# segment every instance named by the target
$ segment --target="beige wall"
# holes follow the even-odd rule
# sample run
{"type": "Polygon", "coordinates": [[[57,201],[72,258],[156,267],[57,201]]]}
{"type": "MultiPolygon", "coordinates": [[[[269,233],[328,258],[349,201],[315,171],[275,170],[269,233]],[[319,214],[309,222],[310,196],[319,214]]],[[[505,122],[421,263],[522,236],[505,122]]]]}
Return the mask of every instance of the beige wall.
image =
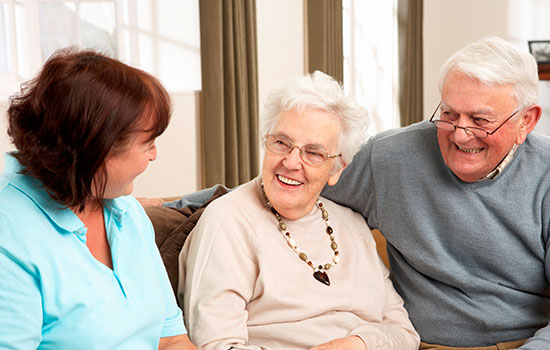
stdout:
{"type": "MultiPolygon", "coordinates": [[[[550,11],[550,1],[540,0],[424,0],[424,118],[428,119],[439,101],[438,76],[440,67],[451,54],[471,42],[488,35],[496,35],[510,41],[528,51],[527,40],[550,40],[550,28],[545,17],[550,11]]],[[[539,100],[544,112],[536,130],[546,134],[550,134],[550,82],[546,81],[540,83],[540,89],[539,100]]]]}
{"type": "Polygon", "coordinates": [[[157,140],[157,159],[151,163],[146,171],[135,180],[134,195],[146,197],[158,196],[163,197],[179,195],[196,191],[201,186],[200,147],[199,92],[189,92],[187,93],[172,94],[173,110],[171,121],[167,129],[157,140]]]}

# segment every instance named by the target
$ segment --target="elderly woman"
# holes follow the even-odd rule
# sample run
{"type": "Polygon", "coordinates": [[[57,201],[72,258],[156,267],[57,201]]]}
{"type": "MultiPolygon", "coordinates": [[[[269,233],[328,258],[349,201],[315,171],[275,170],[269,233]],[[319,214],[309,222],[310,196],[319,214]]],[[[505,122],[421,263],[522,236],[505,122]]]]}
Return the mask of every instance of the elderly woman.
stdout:
{"type": "Polygon", "coordinates": [[[350,210],[318,196],[325,185],[334,185],[365,137],[366,112],[344,96],[341,87],[327,75],[317,71],[311,76],[301,77],[288,86],[274,91],[269,95],[262,121],[265,150],[262,175],[210,204],[185,244],[180,257],[181,274],[178,296],[183,299],[186,323],[192,340],[203,349],[418,349],[419,338],[408,318],[402,300],[392,287],[387,270],[377,255],[374,240],[363,218],[350,210]]]}
{"type": "Polygon", "coordinates": [[[130,196],[133,181],[156,156],[155,140],[167,127],[170,116],[170,101],[167,93],[156,79],[144,72],[95,52],[70,49],[57,53],[47,61],[38,76],[24,86],[20,94],[11,98],[8,113],[8,133],[17,150],[6,155],[4,170],[0,182],[0,349],[194,349],[187,336],[181,312],[177,305],[155,242],[152,226],[140,204],[130,196]]]}

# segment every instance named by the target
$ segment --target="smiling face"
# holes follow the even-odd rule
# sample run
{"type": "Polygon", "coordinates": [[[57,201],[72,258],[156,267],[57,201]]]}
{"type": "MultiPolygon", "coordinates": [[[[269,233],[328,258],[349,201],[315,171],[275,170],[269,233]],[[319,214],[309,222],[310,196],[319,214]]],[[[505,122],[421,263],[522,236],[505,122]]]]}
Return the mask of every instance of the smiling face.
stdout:
{"type": "MultiPolygon", "coordinates": [[[[485,86],[475,79],[460,73],[451,72],[444,80],[442,91],[441,118],[463,127],[478,127],[492,132],[518,108],[511,85],[485,86]]],[[[527,134],[521,124],[522,112],[520,111],[517,116],[513,117],[492,135],[482,138],[467,135],[461,128],[454,131],[437,130],[438,140],[440,148],[444,161],[457,177],[466,182],[474,182],[484,177],[496,167],[509,152],[515,143],[519,145],[524,141],[527,134]]]]}
{"type": "MultiPolygon", "coordinates": [[[[294,147],[289,154],[284,155],[265,150],[262,172],[262,177],[266,194],[274,208],[283,216],[289,219],[295,220],[302,217],[311,211],[325,184],[334,185],[338,180],[343,168],[336,172],[331,172],[337,160],[332,157],[319,166],[313,166],[306,163],[301,159],[299,149],[294,147]]],[[[292,141],[296,146],[313,145],[323,149],[330,155],[337,153],[340,128],[338,121],[329,112],[313,109],[307,109],[301,112],[294,110],[285,111],[278,116],[277,123],[271,134],[282,136],[292,141]]]]}
{"type": "Polygon", "coordinates": [[[136,177],[145,171],[150,161],[156,160],[156,151],[154,140],[150,140],[150,133],[142,132],[138,132],[130,141],[126,148],[121,151],[107,157],[105,163],[107,174],[107,182],[104,195],[104,198],[108,199],[131,194],[133,190],[133,182],[136,177]]]}

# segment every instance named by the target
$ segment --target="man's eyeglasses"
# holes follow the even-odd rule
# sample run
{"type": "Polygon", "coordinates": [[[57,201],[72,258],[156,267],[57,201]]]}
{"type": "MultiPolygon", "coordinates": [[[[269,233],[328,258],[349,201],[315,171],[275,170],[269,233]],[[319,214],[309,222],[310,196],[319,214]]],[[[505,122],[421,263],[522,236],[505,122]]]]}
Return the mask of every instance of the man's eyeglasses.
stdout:
{"type": "Polygon", "coordinates": [[[265,141],[266,149],[277,154],[289,154],[294,148],[298,148],[300,151],[300,156],[303,161],[309,165],[318,166],[322,164],[329,159],[332,158],[340,157],[342,154],[330,155],[318,147],[310,145],[300,146],[295,145],[294,142],[285,137],[280,135],[266,134],[265,137],[265,141]]]}
{"type": "Polygon", "coordinates": [[[448,121],[437,119],[433,120],[442,103],[440,102],[430,118],[430,122],[434,124],[437,128],[446,131],[454,131],[458,128],[463,129],[466,134],[472,136],[480,138],[484,138],[495,133],[499,129],[509,120],[521,110],[519,108],[507,118],[496,128],[490,132],[478,127],[462,127],[454,124],[448,121]]]}

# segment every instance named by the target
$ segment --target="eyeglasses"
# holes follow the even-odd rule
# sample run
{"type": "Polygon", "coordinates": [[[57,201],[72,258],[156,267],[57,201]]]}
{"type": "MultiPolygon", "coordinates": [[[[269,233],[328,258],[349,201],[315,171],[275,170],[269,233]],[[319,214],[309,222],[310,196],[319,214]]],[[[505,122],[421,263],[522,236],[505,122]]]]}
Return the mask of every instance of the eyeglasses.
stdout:
{"type": "Polygon", "coordinates": [[[430,118],[430,122],[434,124],[437,128],[446,131],[454,131],[458,128],[463,129],[466,134],[472,136],[480,138],[484,138],[495,133],[499,129],[509,120],[521,110],[519,108],[507,118],[496,128],[490,132],[478,127],[462,127],[454,124],[448,121],[438,119],[434,120],[434,118],[442,103],[440,102],[430,118]]]}
{"type": "Polygon", "coordinates": [[[277,154],[289,154],[294,148],[298,148],[300,151],[300,156],[303,161],[309,165],[318,166],[324,163],[329,159],[338,157],[342,154],[330,155],[322,149],[316,146],[311,145],[299,146],[295,145],[294,142],[285,137],[280,135],[266,134],[265,137],[265,141],[266,149],[277,154]]]}

